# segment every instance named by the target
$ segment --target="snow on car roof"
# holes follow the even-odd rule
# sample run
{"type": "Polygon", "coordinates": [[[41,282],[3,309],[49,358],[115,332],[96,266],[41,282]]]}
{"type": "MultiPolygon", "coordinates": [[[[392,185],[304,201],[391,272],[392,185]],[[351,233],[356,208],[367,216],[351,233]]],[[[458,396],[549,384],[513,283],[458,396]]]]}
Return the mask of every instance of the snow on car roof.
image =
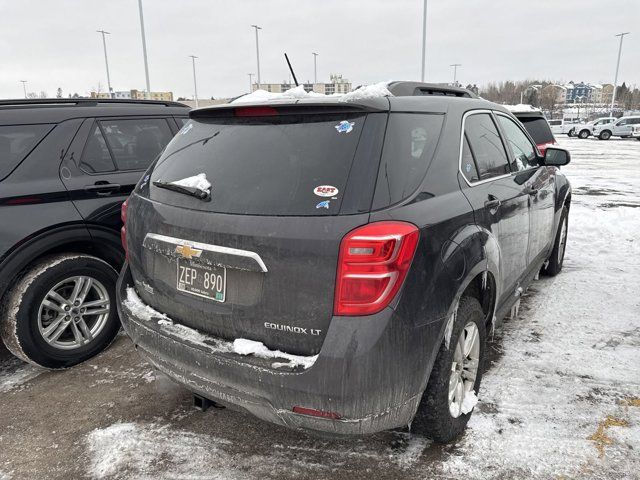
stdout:
{"type": "Polygon", "coordinates": [[[502,105],[503,107],[507,109],[511,112],[513,113],[522,112],[541,112],[541,110],[540,109],[528,104],[518,104],[516,105],[502,105]]]}
{"type": "Polygon", "coordinates": [[[368,85],[360,87],[353,91],[345,94],[338,94],[326,95],[311,91],[311,92],[305,91],[304,86],[300,85],[281,93],[270,92],[260,89],[246,95],[237,98],[229,102],[234,104],[243,103],[261,103],[282,100],[329,99],[334,99],[340,102],[346,102],[393,96],[387,87],[390,82],[381,82],[376,84],[368,85]]]}

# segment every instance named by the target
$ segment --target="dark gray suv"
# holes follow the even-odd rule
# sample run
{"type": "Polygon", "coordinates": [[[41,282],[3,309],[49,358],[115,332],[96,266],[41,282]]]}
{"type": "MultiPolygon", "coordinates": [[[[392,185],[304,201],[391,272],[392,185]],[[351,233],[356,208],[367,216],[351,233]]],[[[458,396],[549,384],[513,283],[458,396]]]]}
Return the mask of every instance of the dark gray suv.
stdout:
{"type": "Polygon", "coordinates": [[[571,195],[569,183],[557,167],[569,163],[569,152],[550,146],[543,157],[521,124],[506,109],[461,90],[404,82],[388,84],[389,95],[345,101],[334,98],[231,104],[191,111],[190,120],[146,173],[123,209],[125,243],[129,258],[119,278],[118,303],[123,325],[141,354],[160,370],[204,398],[243,409],[263,419],[286,426],[340,434],[365,434],[409,424],[439,442],[450,441],[463,431],[478,397],[488,328],[507,313],[540,270],[554,276],[562,268],[571,195]]]}

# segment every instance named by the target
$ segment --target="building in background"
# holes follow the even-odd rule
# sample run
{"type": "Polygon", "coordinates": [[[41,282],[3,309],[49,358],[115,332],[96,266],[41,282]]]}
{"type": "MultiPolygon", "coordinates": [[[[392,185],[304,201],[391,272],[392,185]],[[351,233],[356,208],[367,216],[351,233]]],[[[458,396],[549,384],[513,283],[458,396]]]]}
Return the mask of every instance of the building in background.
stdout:
{"type": "MultiPolygon", "coordinates": [[[[340,74],[330,74],[330,83],[305,83],[301,84],[307,92],[314,92],[326,95],[349,93],[352,89],[352,85],[350,81],[346,79],[340,74]]],[[[282,83],[262,83],[258,85],[257,83],[252,84],[252,92],[260,89],[275,93],[283,93],[290,89],[295,87],[295,84],[283,81],[282,83]]]]}
{"type": "MultiPolygon", "coordinates": [[[[133,89],[131,90],[119,91],[115,91],[113,98],[118,99],[125,99],[142,100],[147,99],[144,91],[133,89]]],[[[173,101],[173,92],[150,92],[149,100],[168,101],[173,101]]],[[[90,98],[108,99],[111,98],[108,92],[100,92],[90,91],[90,98]]]]}

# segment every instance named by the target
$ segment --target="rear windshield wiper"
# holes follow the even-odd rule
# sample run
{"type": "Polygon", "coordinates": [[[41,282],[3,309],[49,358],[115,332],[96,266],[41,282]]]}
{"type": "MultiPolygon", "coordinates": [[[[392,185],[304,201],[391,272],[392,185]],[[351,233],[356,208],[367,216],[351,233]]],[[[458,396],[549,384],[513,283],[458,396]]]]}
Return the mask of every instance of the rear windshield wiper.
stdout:
{"type": "Polygon", "coordinates": [[[201,200],[206,201],[210,200],[210,193],[207,191],[199,188],[193,187],[189,187],[178,185],[173,183],[160,180],[151,182],[157,187],[165,189],[192,196],[201,200]]]}

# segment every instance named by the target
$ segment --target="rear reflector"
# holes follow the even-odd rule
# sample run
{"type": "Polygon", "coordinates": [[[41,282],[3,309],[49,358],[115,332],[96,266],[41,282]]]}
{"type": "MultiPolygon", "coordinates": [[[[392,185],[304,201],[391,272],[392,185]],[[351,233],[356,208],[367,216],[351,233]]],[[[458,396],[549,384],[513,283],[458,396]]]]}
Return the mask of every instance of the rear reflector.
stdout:
{"type": "Polygon", "coordinates": [[[340,247],[334,304],[334,315],[349,316],[374,314],[384,309],[393,299],[401,287],[413,259],[419,238],[419,230],[415,225],[405,222],[386,221],[368,224],[350,232],[343,238],[340,247]]]}
{"type": "Polygon", "coordinates": [[[263,106],[265,107],[242,107],[234,109],[234,115],[237,117],[250,117],[273,116],[277,116],[278,112],[275,108],[271,107],[263,106]]]}
{"type": "Polygon", "coordinates": [[[292,411],[299,414],[311,416],[324,418],[328,419],[337,420],[341,419],[340,415],[334,412],[328,412],[304,407],[294,406],[292,411]]]}

